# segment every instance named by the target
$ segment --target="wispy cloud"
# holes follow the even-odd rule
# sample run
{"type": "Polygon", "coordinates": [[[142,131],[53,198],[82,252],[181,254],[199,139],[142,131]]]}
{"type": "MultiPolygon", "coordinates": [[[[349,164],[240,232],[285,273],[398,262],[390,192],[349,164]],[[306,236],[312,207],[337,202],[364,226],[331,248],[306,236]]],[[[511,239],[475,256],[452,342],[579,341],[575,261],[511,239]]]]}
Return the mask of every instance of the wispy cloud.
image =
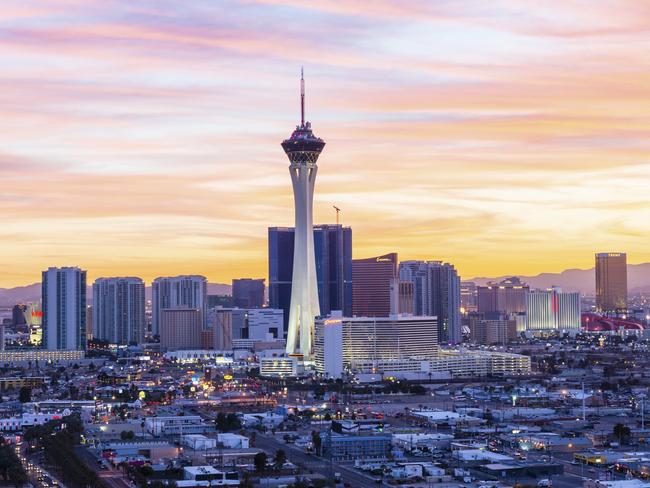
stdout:
{"type": "Polygon", "coordinates": [[[548,271],[591,265],[594,250],[626,249],[632,261],[650,260],[647,242],[650,202],[645,183],[650,175],[650,60],[643,46],[650,45],[650,10],[644,2],[525,1],[408,1],[392,2],[268,0],[209,2],[143,1],[19,0],[6,2],[0,15],[0,56],[4,61],[0,90],[0,287],[33,282],[47,265],[79,264],[96,275],[138,274],[147,279],[164,274],[198,272],[220,282],[241,275],[266,275],[266,226],[292,224],[293,204],[286,160],[279,145],[297,121],[297,72],[303,64],[307,73],[307,114],[327,144],[321,159],[315,205],[316,222],[333,221],[332,203],[341,206],[343,223],[353,226],[355,257],[398,250],[403,258],[445,259],[455,263],[464,276],[548,271]]]}

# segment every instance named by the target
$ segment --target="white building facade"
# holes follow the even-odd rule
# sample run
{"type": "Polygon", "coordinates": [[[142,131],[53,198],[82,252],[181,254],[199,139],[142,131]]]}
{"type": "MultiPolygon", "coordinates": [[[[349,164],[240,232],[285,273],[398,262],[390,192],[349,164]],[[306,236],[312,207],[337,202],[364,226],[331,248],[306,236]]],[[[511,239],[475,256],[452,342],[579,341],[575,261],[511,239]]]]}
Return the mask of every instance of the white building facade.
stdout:
{"type": "Polygon", "coordinates": [[[343,371],[343,328],[342,317],[331,316],[327,319],[318,322],[315,328],[314,341],[314,358],[316,370],[327,378],[332,378],[336,379],[341,378],[343,371]]]}
{"type": "Polygon", "coordinates": [[[419,365],[437,358],[439,349],[437,334],[438,330],[436,317],[418,317],[406,315],[387,317],[342,317],[332,316],[316,320],[314,354],[317,371],[335,377],[345,368],[352,372],[373,370],[380,371],[381,367],[396,362],[402,364],[406,362],[419,365]]]}
{"type": "Polygon", "coordinates": [[[581,306],[579,293],[575,292],[562,292],[561,288],[554,287],[547,290],[535,290],[529,291],[526,295],[526,330],[531,331],[574,331],[579,329],[581,325],[581,306]]]}

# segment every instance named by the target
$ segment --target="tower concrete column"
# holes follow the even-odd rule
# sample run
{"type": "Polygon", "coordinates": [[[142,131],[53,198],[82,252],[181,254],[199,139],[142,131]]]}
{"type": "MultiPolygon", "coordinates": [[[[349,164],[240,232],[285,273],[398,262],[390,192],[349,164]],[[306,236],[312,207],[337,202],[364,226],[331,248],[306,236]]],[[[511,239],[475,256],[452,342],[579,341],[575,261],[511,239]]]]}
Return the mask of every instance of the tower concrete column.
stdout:
{"type": "Polygon", "coordinates": [[[304,122],[304,81],[301,77],[301,123],[287,140],[283,141],[282,146],[291,163],[289,167],[294,194],[295,212],[294,252],[291,299],[289,314],[287,342],[286,349],[287,354],[301,356],[306,359],[310,359],[312,354],[312,343],[315,317],[321,314],[318,295],[313,232],[313,197],[318,167],[316,163],[325,144],[323,140],[313,135],[310,122],[304,122]]]}

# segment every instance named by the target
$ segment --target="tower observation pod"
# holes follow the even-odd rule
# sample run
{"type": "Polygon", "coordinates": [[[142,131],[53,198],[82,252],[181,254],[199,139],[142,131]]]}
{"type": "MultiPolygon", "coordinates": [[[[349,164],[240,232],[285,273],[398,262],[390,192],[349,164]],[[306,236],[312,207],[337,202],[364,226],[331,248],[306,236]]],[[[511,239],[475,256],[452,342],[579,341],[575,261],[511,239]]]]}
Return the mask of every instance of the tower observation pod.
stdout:
{"type": "Polygon", "coordinates": [[[289,170],[292,182],[295,206],[295,224],[293,270],[286,350],[288,355],[301,357],[307,360],[311,359],[315,316],[320,315],[313,237],[313,200],[318,158],[325,145],[324,141],[313,134],[310,122],[305,122],[305,101],[304,78],[301,71],[300,89],[301,109],[301,121],[289,138],[283,141],[281,145],[290,161],[289,170]]]}

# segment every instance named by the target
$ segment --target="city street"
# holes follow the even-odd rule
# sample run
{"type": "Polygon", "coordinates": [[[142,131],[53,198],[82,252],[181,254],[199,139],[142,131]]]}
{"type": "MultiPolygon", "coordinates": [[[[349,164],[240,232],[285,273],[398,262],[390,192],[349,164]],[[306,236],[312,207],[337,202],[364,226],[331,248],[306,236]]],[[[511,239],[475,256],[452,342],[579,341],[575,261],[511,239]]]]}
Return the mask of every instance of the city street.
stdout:
{"type": "Polygon", "coordinates": [[[271,454],[275,453],[278,449],[283,449],[286,453],[290,461],[303,468],[320,474],[331,479],[335,473],[341,473],[342,481],[349,483],[351,487],[368,488],[389,488],[390,485],[383,483],[379,484],[376,479],[352,468],[336,463],[329,464],[330,462],[321,458],[308,454],[303,450],[292,445],[280,441],[269,435],[263,434],[257,434],[256,439],[255,446],[263,449],[271,454]]]}
{"type": "Polygon", "coordinates": [[[75,452],[84,463],[100,477],[102,481],[109,485],[112,488],[132,488],[130,483],[124,476],[121,470],[114,469],[102,470],[100,469],[97,456],[87,448],[83,446],[79,446],[75,448],[75,452]]]}
{"type": "Polygon", "coordinates": [[[58,480],[52,474],[36,463],[35,459],[38,454],[27,455],[26,452],[27,444],[23,443],[24,444],[17,445],[15,451],[23,466],[33,486],[37,488],[50,488],[57,486],[61,488],[65,488],[65,485],[58,480]]]}

